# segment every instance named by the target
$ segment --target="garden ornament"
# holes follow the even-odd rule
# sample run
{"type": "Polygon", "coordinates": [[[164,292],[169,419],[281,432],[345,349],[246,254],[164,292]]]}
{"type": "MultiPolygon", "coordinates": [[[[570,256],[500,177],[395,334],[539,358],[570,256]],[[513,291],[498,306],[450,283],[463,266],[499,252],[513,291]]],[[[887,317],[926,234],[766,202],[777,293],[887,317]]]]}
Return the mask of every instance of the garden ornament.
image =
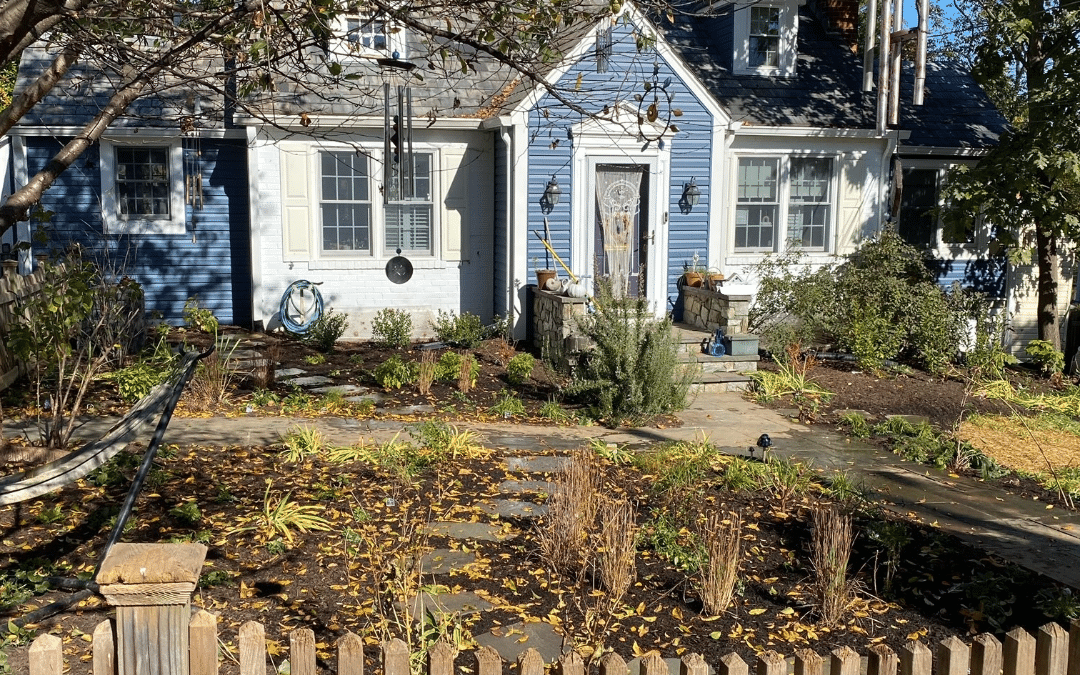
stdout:
{"type": "MultiPolygon", "coordinates": [[[[767,451],[772,445],[772,441],[768,434],[763,433],[759,437],[756,443],[756,447],[761,448],[762,452],[762,459],[764,459],[767,451]]],[[[752,459],[754,457],[755,447],[752,446],[747,449],[752,459]]]]}
{"type": "Polygon", "coordinates": [[[717,328],[713,337],[702,340],[702,351],[707,354],[712,356],[721,357],[726,355],[726,349],[724,343],[724,336],[721,328],[717,328]]]}

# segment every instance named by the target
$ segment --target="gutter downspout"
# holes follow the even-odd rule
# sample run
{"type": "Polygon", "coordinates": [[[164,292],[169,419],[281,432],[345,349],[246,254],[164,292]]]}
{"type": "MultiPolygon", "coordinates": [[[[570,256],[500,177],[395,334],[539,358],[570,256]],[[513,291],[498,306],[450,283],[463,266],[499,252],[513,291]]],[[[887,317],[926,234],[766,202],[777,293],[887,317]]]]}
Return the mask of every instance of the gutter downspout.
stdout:
{"type": "Polygon", "coordinates": [[[877,232],[882,231],[884,223],[891,222],[891,206],[892,188],[895,178],[892,174],[891,160],[895,155],[900,133],[898,129],[886,133],[882,136],[886,142],[881,158],[882,178],[880,192],[877,232]]]}
{"type": "Polygon", "coordinates": [[[506,232],[505,270],[506,274],[504,293],[506,294],[506,312],[512,328],[516,326],[515,311],[515,292],[512,269],[514,245],[513,211],[514,159],[513,137],[506,125],[501,125],[500,130],[500,137],[506,148],[505,203],[505,220],[504,225],[506,232]]]}

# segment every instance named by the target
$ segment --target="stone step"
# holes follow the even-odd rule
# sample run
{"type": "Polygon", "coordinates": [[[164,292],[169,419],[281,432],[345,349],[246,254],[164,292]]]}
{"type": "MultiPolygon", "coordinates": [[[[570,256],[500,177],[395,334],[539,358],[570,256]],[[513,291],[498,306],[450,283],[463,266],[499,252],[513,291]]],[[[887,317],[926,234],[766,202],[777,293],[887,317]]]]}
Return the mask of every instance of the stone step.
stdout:
{"type": "Polygon", "coordinates": [[[757,370],[760,359],[759,355],[747,356],[730,356],[716,357],[701,353],[695,354],[684,354],[679,354],[679,363],[695,363],[699,365],[702,373],[729,373],[752,372],[757,370]]]}
{"type": "Polygon", "coordinates": [[[713,392],[742,392],[748,390],[752,382],[751,378],[743,373],[724,372],[720,373],[712,373],[702,372],[695,380],[691,390],[698,392],[706,391],[713,392]]]}

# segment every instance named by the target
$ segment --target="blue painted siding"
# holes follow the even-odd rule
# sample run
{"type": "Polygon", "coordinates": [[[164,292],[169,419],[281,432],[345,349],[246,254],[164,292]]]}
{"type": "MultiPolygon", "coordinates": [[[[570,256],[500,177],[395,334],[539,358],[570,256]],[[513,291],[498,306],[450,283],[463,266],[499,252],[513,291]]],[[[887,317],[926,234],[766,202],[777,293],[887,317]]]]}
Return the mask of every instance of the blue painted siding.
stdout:
{"type": "MultiPolygon", "coordinates": [[[[666,304],[671,309],[678,294],[676,284],[685,264],[698,252],[703,264],[707,264],[709,225],[708,220],[709,202],[721,194],[710,182],[713,151],[712,118],[702,102],[692,94],[655,50],[638,48],[634,41],[639,27],[621,20],[612,30],[613,49],[607,73],[597,73],[594,55],[585,55],[558,84],[564,95],[589,112],[598,112],[619,102],[637,107],[643,116],[655,93],[646,89],[646,84],[664,86],[671,95],[670,106],[663,94],[659,95],[661,120],[665,119],[669,110],[682,112],[669,118],[679,131],[666,133],[660,140],[639,139],[640,147],[653,149],[658,146],[670,150],[668,203],[659,203],[655,194],[650,208],[667,212],[668,248],[666,252],[668,271],[666,304]],[[702,193],[700,204],[688,213],[681,212],[679,203],[684,186],[694,177],[702,193]]],[[[573,126],[584,119],[548,93],[530,113],[529,188],[529,230],[543,231],[545,216],[549,224],[553,248],[570,266],[571,216],[575,190],[589,187],[572,185],[573,126]],[[545,186],[554,175],[563,191],[563,198],[548,215],[541,212],[540,202],[545,186]]],[[[546,252],[538,239],[530,234],[527,247],[528,267],[545,266],[546,252]]],[[[584,224],[591,236],[593,224],[584,224]]],[[[626,163],[635,161],[631,153],[626,163]]]]}
{"type": "MultiPolygon", "coordinates": [[[[185,165],[196,160],[202,173],[204,206],[198,209],[187,206],[187,232],[183,235],[105,235],[103,229],[98,145],[91,148],[70,167],[43,196],[42,208],[53,213],[46,226],[51,249],[62,249],[76,242],[88,250],[107,268],[135,279],[145,288],[147,310],[174,324],[182,322],[183,305],[188,298],[197,295],[201,306],[211,309],[223,323],[249,325],[251,321],[251,277],[246,150],[243,141],[202,139],[200,158],[185,150],[185,165]]],[[[40,169],[60,147],[59,139],[27,138],[27,160],[30,173],[40,169]]]]}
{"type": "Polygon", "coordinates": [[[956,281],[963,288],[984,293],[991,297],[998,298],[1005,297],[1007,269],[1007,258],[999,256],[988,258],[962,257],[950,260],[936,259],[929,261],[928,265],[937,278],[938,283],[944,287],[949,287],[956,281]]]}

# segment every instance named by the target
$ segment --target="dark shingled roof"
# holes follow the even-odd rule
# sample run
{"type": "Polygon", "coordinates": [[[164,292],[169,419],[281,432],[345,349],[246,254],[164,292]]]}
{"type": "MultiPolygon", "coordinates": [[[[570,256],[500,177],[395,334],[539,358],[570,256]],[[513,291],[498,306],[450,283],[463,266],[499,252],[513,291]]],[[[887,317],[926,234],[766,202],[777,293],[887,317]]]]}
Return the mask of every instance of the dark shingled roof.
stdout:
{"type": "MultiPolygon", "coordinates": [[[[747,125],[869,129],[875,128],[875,95],[861,92],[862,59],[848,49],[809,4],[800,7],[796,76],[791,78],[734,75],[732,71],[733,4],[717,2],[703,12],[676,13],[673,24],[663,17],[653,17],[654,25],[692,71],[734,119],[747,125]]],[[[992,147],[1008,125],[970,75],[954,63],[932,63],[928,65],[925,105],[918,107],[911,104],[913,74],[909,63],[903,79],[900,129],[912,132],[904,145],[973,148],[992,147]]],[[[487,117],[512,107],[533,87],[508,68],[478,55],[467,74],[433,61],[421,61],[417,70],[424,80],[412,82],[415,117],[487,117]]],[[[345,116],[382,115],[381,71],[369,60],[359,60],[349,68],[360,77],[339,88],[314,81],[309,89],[282,82],[273,98],[273,111],[283,115],[330,114],[345,116]]],[[[63,83],[23,119],[21,125],[80,125],[97,113],[108,99],[116,74],[100,74],[79,65],[63,83]]],[[[193,115],[194,90],[180,86],[141,100],[115,126],[176,126],[182,117],[193,115]]],[[[18,86],[23,85],[52,61],[48,49],[39,44],[26,51],[20,64],[18,86]]],[[[197,127],[222,127],[221,112],[208,104],[197,111],[197,127]]],[[[557,40],[566,49],[591,31],[589,26],[566,27],[557,40]]],[[[409,45],[412,53],[429,53],[431,46],[409,45]]]]}
{"type": "MultiPolygon", "coordinates": [[[[733,4],[715,5],[706,13],[685,13],[676,15],[674,24],[660,18],[653,19],[663,36],[735,120],[748,125],[871,129],[875,128],[876,98],[873,92],[861,92],[862,59],[844,45],[837,34],[826,29],[825,21],[809,6],[800,7],[796,75],[790,78],[737,75],[732,73],[733,4]]],[[[994,145],[1007,124],[972,77],[955,64],[932,63],[927,67],[927,90],[923,107],[911,105],[913,78],[911,64],[906,64],[901,93],[901,129],[912,132],[905,145],[982,148],[994,145]]]]}

